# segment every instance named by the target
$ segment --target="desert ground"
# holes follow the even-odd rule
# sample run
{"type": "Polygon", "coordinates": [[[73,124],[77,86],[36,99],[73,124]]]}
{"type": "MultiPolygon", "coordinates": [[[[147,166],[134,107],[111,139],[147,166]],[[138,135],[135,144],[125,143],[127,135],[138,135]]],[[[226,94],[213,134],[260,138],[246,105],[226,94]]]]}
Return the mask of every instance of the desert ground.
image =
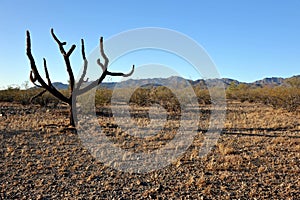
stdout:
{"type": "MultiPolygon", "coordinates": [[[[275,109],[266,105],[255,103],[228,102],[225,126],[216,145],[209,154],[204,157],[199,157],[198,153],[201,148],[205,131],[208,125],[209,115],[209,107],[204,105],[199,107],[200,116],[199,130],[187,152],[171,164],[161,169],[142,174],[119,171],[106,165],[94,157],[82,142],[73,128],[68,127],[67,111],[65,105],[60,105],[56,108],[31,105],[24,106],[19,104],[1,102],[0,106],[1,110],[0,125],[0,199],[300,199],[300,110],[291,112],[281,109],[275,109]]],[[[168,138],[162,133],[146,145],[141,141],[136,141],[131,137],[126,136],[114,122],[109,107],[97,108],[98,121],[108,137],[121,147],[134,150],[142,150],[149,147],[149,143],[152,148],[158,148],[166,143],[168,138]]],[[[140,115],[134,115],[138,124],[148,120],[140,115]]],[[[176,116],[169,120],[176,124],[176,116]]],[[[143,109],[132,108],[138,112],[143,109]]]]}

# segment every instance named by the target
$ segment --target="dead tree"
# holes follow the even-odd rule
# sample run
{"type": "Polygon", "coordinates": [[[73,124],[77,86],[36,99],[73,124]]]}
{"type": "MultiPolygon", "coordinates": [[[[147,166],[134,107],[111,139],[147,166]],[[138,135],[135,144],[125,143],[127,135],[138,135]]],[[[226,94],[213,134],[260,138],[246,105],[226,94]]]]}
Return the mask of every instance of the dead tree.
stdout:
{"type": "Polygon", "coordinates": [[[85,40],[81,39],[81,50],[82,56],[84,63],[83,72],[78,82],[75,85],[75,80],[72,68],[71,66],[70,57],[77,46],[73,44],[67,52],[64,47],[68,43],[59,41],[52,28],[51,30],[51,34],[55,41],[58,45],[60,51],[63,57],[69,77],[69,96],[66,96],[54,87],[51,81],[48,70],[46,60],[47,59],[43,58],[44,69],[46,78],[46,80],[43,79],[39,72],[32,54],[31,51],[31,40],[29,31],[26,32],[26,53],[30,62],[31,69],[30,74],[30,79],[32,83],[36,86],[45,89],[36,96],[42,95],[47,91],[60,100],[68,104],[70,109],[69,114],[70,125],[74,127],[76,126],[76,114],[73,109],[74,103],[74,98],[76,101],[76,96],[83,94],[98,86],[104,79],[107,75],[112,76],[120,76],[127,77],[131,75],[134,71],[134,64],[131,71],[127,74],[122,73],[118,72],[111,72],[107,70],[109,60],[104,51],[103,42],[103,37],[100,38],[100,54],[104,60],[104,64],[99,60],[101,59],[97,59],[97,64],[101,67],[103,72],[101,76],[96,80],[92,82],[87,84],[84,88],[81,87],[85,80],[88,64],[85,53],[84,41],[85,40]]]}

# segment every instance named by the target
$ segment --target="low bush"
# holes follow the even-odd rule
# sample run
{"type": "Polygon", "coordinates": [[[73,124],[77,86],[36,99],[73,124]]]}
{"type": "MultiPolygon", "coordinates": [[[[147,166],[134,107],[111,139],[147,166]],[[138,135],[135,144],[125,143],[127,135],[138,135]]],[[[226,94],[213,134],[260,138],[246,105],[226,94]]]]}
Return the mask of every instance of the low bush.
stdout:
{"type": "Polygon", "coordinates": [[[226,92],[227,96],[227,99],[232,100],[237,100],[241,102],[248,101],[248,102],[261,103],[271,106],[275,108],[282,108],[292,112],[300,108],[300,88],[295,87],[279,86],[277,87],[272,87],[254,88],[246,87],[228,88],[226,92]]]}
{"type": "MultiPolygon", "coordinates": [[[[241,84],[237,86],[233,84],[226,89],[226,96],[227,100],[234,100],[242,102],[246,101],[256,103],[262,103],[277,108],[282,108],[292,112],[300,108],[300,89],[297,82],[293,81],[291,85],[274,87],[251,88],[247,85],[241,84]]],[[[159,87],[145,88],[139,88],[134,91],[129,99],[129,103],[141,106],[147,106],[156,103],[161,105],[171,112],[179,109],[189,103],[186,97],[186,90],[182,89],[175,89],[176,94],[173,93],[174,87],[172,90],[163,86],[157,86],[159,87]]],[[[36,89],[22,90],[18,88],[13,88],[12,87],[0,91],[0,101],[5,102],[15,102],[23,104],[23,105],[30,104],[30,99],[41,91],[41,89],[36,89]]],[[[98,106],[102,106],[109,105],[114,91],[113,90],[101,88],[96,91],[95,98],[95,104],[98,106]]],[[[41,105],[42,107],[51,104],[57,105],[60,101],[47,92],[44,94],[34,99],[32,103],[41,105]]],[[[211,93],[206,89],[202,89],[198,87],[193,87],[194,91],[197,97],[199,104],[211,104],[211,93]]],[[[132,91],[129,89],[118,89],[122,91],[118,93],[118,100],[128,101],[128,97],[125,96],[132,91]]],[[[61,91],[66,95],[67,91],[61,91]]],[[[217,90],[212,92],[218,92],[217,90]]]]}

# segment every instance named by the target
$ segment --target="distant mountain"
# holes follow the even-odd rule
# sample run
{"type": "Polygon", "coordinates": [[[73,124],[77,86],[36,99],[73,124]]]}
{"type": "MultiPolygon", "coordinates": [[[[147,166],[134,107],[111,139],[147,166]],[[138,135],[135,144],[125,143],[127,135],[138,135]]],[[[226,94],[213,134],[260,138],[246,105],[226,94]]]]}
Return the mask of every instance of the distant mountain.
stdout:
{"type": "MultiPolygon", "coordinates": [[[[287,84],[286,80],[290,78],[273,77],[269,78],[265,78],[251,83],[241,82],[240,81],[228,78],[214,79],[209,79],[205,80],[203,79],[193,80],[185,79],[181,77],[172,76],[168,78],[165,78],[142,79],[134,80],[130,79],[126,81],[119,83],[114,83],[120,87],[135,87],[133,86],[148,87],[150,86],[155,87],[161,85],[167,86],[171,86],[177,88],[182,88],[186,87],[190,85],[195,86],[200,86],[200,88],[207,88],[208,84],[211,88],[220,84],[224,84],[225,89],[226,88],[230,86],[233,82],[236,85],[245,84],[251,87],[258,87],[271,86],[269,87],[278,86],[287,86],[287,84]]],[[[292,78],[299,78],[300,80],[300,75],[299,75],[291,77],[292,78]]],[[[107,83],[102,83],[105,84],[107,83]]],[[[111,86],[113,85],[112,83],[111,86]]],[[[114,87],[109,87],[112,88],[114,87]]]]}
{"type": "MultiPolygon", "coordinates": [[[[160,78],[138,79],[130,79],[125,81],[119,82],[105,82],[100,84],[99,88],[113,89],[116,87],[120,88],[135,87],[141,87],[148,88],[161,86],[165,86],[177,88],[184,88],[190,85],[194,86],[198,86],[203,89],[207,88],[208,84],[211,88],[212,87],[216,86],[221,83],[224,84],[225,88],[229,87],[233,82],[235,85],[244,84],[248,85],[252,87],[275,86],[285,86],[287,85],[286,81],[288,78],[275,77],[267,78],[250,83],[240,82],[236,80],[228,78],[214,79],[209,79],[205,80],[203,79],[193,80],[185,79],[181,77],[176,76],[172,76],[167,78],[160,78]]],[[[60,90],[68,89],[68,85],[60,82],[56,82],[52,85],[60,90]]],[[[300,75],[290,77],[292,78],[299,78],[300,80],[300,75]]]]}
{"type": "Polygon", "coordinates": [[[172,87],[183,88],[189,86],[190,83],[189,80],[185,79],[181,77],[173,76],[172,76],[168,78],[158,78],[140,79],[130,79],[122,82],[116,83],[116,85],[115,86],[119,88],[136,87],[149,87],[166,86],[172,87]]]}
{"type": "Polygon", "coordinates": [[[267,86],[265,85],[273,86],[277,86],[285,84],[285,80],[286,79],[277,77],[274,77],[270,78],[265,78],[261,80],[256,81],[253,83],[257,86],[267,86]]]}
{"type": "Polygon", "coordinates": [[[99,85],[100,88],[113,89],[117,83],[115,82],[104,82],[99,85]]]}
{"type": "MultiPolygon", "coordinates": [[[[68,87],[68,84],[66,84],[59,82],[53,82],[52,84],[56,89],[60,90],[64,90],[68,89],[69,85],[68,87]]],[[[30,89],[36,89],[40,87],[35,86],[33,87],[29,88],[30,89]]]]}
{"type": "MultiPolygon", "coordinates": [[[[202,79],[199,79],[195,81],[190,81],[191,85],[194,86],[200,86],[200,88],[205,89],[206,89],[209,84],[210,87],[214,87],[217,86],[221,84],[223,84],[225,88],[229,87],[233,82],[235,85],[239,85],[239,84],[243,83],[236,80],[227,78],[223,78],[221,79],[210,79],[206,80],[202,79]]],[[[244,84],[248,84],[246,83],[244,83],[244,84]]]]}
{"type": "Polygon", "coordinates": [[[55,87],[55,88],[59,90],[63,90],[68,89],[69,85],[68,87],[68,84],[66,84],[59,82],[55,82],[51,84],[55,87]]]}

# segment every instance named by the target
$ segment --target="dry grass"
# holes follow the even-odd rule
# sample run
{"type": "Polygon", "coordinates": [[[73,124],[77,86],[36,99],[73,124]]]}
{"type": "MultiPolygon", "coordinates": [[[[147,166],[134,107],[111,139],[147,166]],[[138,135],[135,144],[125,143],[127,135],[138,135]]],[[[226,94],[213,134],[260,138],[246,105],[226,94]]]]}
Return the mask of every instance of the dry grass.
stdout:
{"type": "MultiPolygon", "coordinates": [[[[199,133],[185,155],[172,164],[162,169],[146,174],[134,174],[117,171],[104,165],[93,157],[79,139],[77,134],[64,126],[68,121],[64,108],[58,109],[51,109],[7,103],[0,103],[1,110],[5,111],[6,117],[2,116],[0,120],[0,178],[0,199],[7,199],[150,199],[295,199],[299,198],[300,178],[300,113],[271,108],[260,104],[238,103],[233,102],[228,105],[227,117],[224,132],[221,136],[217,145],[205,158],[199,158],[198,152],[202,145],[203,137],[209,118],[208,106],[201,106],[201,120],[199,124],[199,133]]],[[[152,137],[146,142],[127,135],[118,126],[114,125],[114,120],[108,115],[99,116],[98,121],[106,132],[107,136],[121,147],[139,151],[145,148],[152,149],[158,148],[172,138],[172,133],[152,137]]],[[[147,125],[149,119],[139,117],[134,121],[139,125],[147,125]]],[[[168,121],[170,127],[177,128],[178,124],[175,117],[168,121]]],[[[136,112],[141,112],[146,109],[136,109],[136,112]]],[[[106,111],[102,109],[100,113],[106,111]]]]}

